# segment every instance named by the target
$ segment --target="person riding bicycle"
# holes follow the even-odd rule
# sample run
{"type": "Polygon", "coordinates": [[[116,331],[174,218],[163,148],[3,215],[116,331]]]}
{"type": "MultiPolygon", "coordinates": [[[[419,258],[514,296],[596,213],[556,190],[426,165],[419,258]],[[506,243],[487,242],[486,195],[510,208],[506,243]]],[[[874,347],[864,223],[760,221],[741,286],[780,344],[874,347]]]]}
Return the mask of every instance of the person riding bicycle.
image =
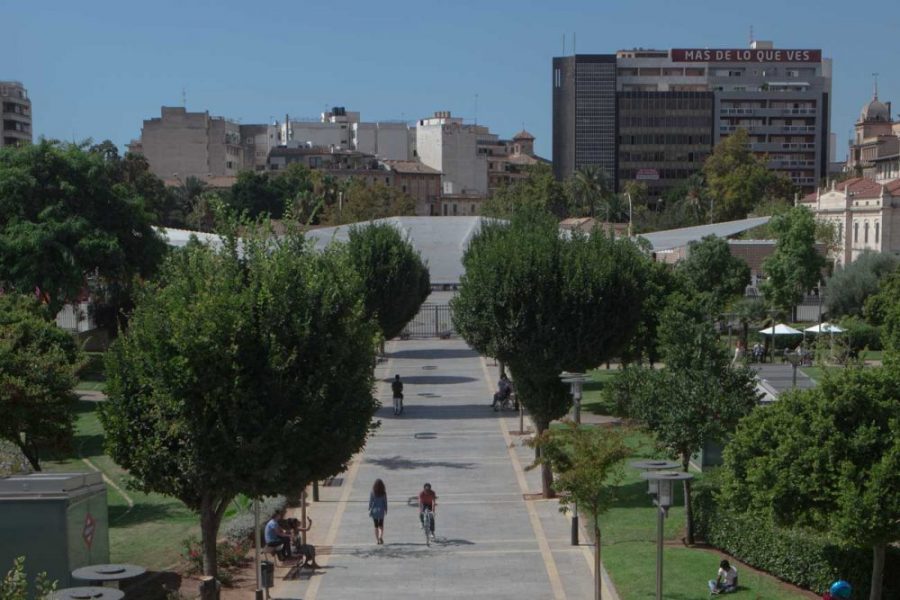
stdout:
{"type": "Polygon", "coordinates": [[[424,528],[424,512],[426,508],[430,510],[432,514],[431,515],[430,532],[433,540],[434,538],[436,506],[436,499],[437,497],[430,483],[425,483],[422,490],[419,494],[418,500],[419,506],[419,515],[420,523],[424,528]]]}
{"type": "Polygon", "coordinates": [[[496,411],[502,406],[504,401],[509,398],[512,392],[512,385],[507,376],[506,373],[502,373],[498,382],[498,391],[493,395],[492,408],[496,411]]]}
{"type": "Polygon", "coordinates": [[[392,382],[392,391],[394,403],[394,414],[397,415],[401,414],[403,410],[403,384],[398,373],[396,374],[394,379],[392,382]]]}

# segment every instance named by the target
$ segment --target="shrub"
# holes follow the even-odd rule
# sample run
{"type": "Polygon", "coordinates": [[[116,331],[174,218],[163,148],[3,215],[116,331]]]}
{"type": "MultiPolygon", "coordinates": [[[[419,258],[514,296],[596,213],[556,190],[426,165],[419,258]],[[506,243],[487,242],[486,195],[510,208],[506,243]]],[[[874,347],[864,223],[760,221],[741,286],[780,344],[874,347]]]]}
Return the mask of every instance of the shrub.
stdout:
{"type": "MultiPolygon", "coordinates": [[[[224,586],[230,586],[234,580],[232,572],[243,566],[246,561],[246,555],[250,548],[250,543],[246,539],[241,541],[227,540],[217,542],[217,559],[219,571],[217,576],[224,586]]],[[[183,556],[187,563],[187,573],[192,574],[202,573],[203,568],[203,553],[201,541],[195,536],[190,536],[182,541],[183,549],[183,556]]]]}
{"type": "MultiPolygon", "coordinates": [[[[255,520],[251,502],[247,510],[243,510],[237,514],[230,520],[223,524],[221,531],[221,537],[227,540],[235,542],[244,541],[253,541],[253,533],[255,520]]],[[[283,496],[276,496],[263,499],[260,504],[260,516],[261,524],[265,523],[276,509],[283,508],[287,505],[287,498],[283,496]]]]}
{"type": "MultiPolygon", "coordinates": [[[[719,485],[717,476],[713,473],[694,484],[692,494],[696,535],[711,545],[748,564],[801,587],[821,593],[836,579],[843,578],[853,583],[857,597],[868,598],[872,566],[872,552],[870,548],[849,548],[841,545],[839,541],[820,533],[805,530],[776,527],[768,514],[749,512],[745,513],[733,512],[719,505],[716,498],[719,485]]],[[[900,591],[900,550],[889,546],[886,558],[884,586],[884,597],[895,597],[900,591]]]]}
{"type": "Polygon", "coordinates": [[[45,572],[38,573],[34,581],[33,590],[30,591],[24,564],[26,558],[22,556],[15,559],[13,566],[0,582],[0,599],[5,600],[32,600],[30,599],[44,600],[51,597],[57,586],[57,581],[50,582],[45,572]]]}
{"type": "Polygon", "coordinates": [[[845,338],[850,347],[851,351],[858,352],[866,348],[873,350],[882,350],[881,333],[879,328],[868,323],[858,317],[849,317],[844,319],[840,322],[840,326],[845,329],[845,333],[841,334],[841,338],[845,338]]]}

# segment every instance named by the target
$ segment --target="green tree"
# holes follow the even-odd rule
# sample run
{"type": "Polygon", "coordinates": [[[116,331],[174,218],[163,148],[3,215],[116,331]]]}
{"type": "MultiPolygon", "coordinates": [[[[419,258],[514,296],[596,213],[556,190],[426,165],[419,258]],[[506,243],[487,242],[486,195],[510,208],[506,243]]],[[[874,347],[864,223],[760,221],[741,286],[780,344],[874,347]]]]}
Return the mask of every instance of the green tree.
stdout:
{"type": "Polygon", "coordinates": [[[537,164],[526,168],[527,176],[523,179],[502,187],[482,204],[481,215],[498,218],[509,218],[519,210],[538,210],[552,214],[559,219],[565,218],[568,214],[569,196],[565,185],[556,180],[549,165],[537,164]]]}
{"type": "Polygon", "coordinates": [[[31,294],[38,290],[54,314],[66,303],[76,300],[90,287],[96,303],[112,307],[112,320],[104,323],[113,333],[130,304],[134,278],[148,278],[154,274],[166,250],[165,244],[152,227],[142,198],[131,185],[122,183],[118,166],[107,161],[109,152],[88,152],[81,146],[43,140],[34,145],[0,150],[0,280],[6,289],[31,294]]]}
{"type": "Polygon", "coordinates": [[[603,169],[595,165],[589,165],[580,168],[574,173],[572,184],[573,194],[576,204],[583,215],[594,217],[599,206],[605,205],[612,193],[608,175],[603,169]]]}
{"type": "Polygon", "coordinates": [[[691,242],[688,246],[688,257],[676,265],[676,274],[685,281],[685,288],[693,294],[701,297],[708,301],[709,311],[716,313],[722,311],[729,302],[743,293],[750,280],[750,269],[745,261],[732,255],[727,240],[710,235],[697,242],[691,242]]]}
{"type": "Polygon", "coordinates": [[[644,292],[642,303],[641,319],[637,329],[628,343],[623,349],[620,356],[622,363],[626,365],[635,362],[642,364],[645,360],[652,366],[661,359],[658,331],[662,314],[671,294],[680,290],[682,283],[675,275],[670,266],[661,262],[653,262],[648,265],[648,270],[643,284],[644,292]]]}
{"type": "Polygon", "coordinates": [[[265,215],[278,220],[283,216],[285,208],[285,200],[280,189],[273,185],[269,173],[246,170],[239,173],[236,181],[226,196],[226,201],[229,206],[238,213],[243,213],[252,220],[265,215]]]}
{"type": "Polygon", "coordinates": [[[825,305],[832,320],[844,316],[861,316],[867,299],[878,292],[880,280],[896,271],[898,260],[893,254],[865,251],[851,263],[835,271],[826,281],[825,305]]]}
{"type": "Polygon", "coordinates": [[[731,307],[732,313],[737,319],[741,327],[741,342],[744,349],[749,348],[749,328],[763,322],[767,316],[766,304],[762,299],[754,297],[747,297],[737,300],[731,307]]]}
{"type": "Polygon", "coordinates": [[[792,182],[785,176],[769,170],[764,159],[755,156],[750,149],[750,139],[745,129],[740,129],[719,143],[704,163],[703,172],[709,197],[714,199],[710,221],[725,221],[745,218],[759,204],[767,199],[790,199],[795,191],[792,182]]]}
{"type": "Polygon", "coordinates": [[[621,462],[631,454],[620,433],[609,429],[580,427],[570,421],[566,429],[546,432],[534,442],[541,448],[542,460],[549,463],[556,476],[554,483],[557,490],[564,493],[560,499],[561,510],[575,503],[591,516],[591,528],[595,546],[595,600],[601,599],[601,532],[598,519],[611,505],[614,498],[614,487],[622,478],[621,462]]]}
{"type": "MultiPolygon", "coordinates": [[[[661,370],[646,369],[634,371],[617,386],[616,396],[624,401],[626,414],[641,421],[671,456],[681,461],[683,470],[688,470],[691,457],[702,449],[707,442],[722,442],[736,426],[739,419],[750,412],[758,401],[755,374],[745,366],[731,368],[727,354],[719,342],[715,330],[706,313],[705,302],[675,293],[660,320],[660,340],[666,367],[661,370]]],[[[685,480],[684,487],[688,544],[694,544],[691,481],[685,480]]]]}
{"type": "Polygon", "coordinates": [[[753,412],[741,422],[726,450],[723,471],[723,501],[734,510],[756,509],[772,515],[778,524],[814,528],[831,533],[845,545],[872,548],[873,560],[870,600],[880,600],[886,547],[900,538],[900,405],[896,396],[900,378],[895,368],[849,368],[825,379],[815,388],[782,395],[773,406],[753,412]]]}
{"type": "Polygon", "coordinates": [[[73,391],[77,381],[77,370],[83,365],[83,355],[78,349],[73,338],[50,321],[46,309],[31,298],[9,294],[0,296],[0,437],[16,445],[36,471],[40,471],[40,455],[46,450],[63,448],[72,442],[74,410],[77,398],[73,391]]]}
{"type": "Polygon", "coordinates": [[[366,314],[377,322],[385,340],[395,338],[416,314],[430,292],[430,281],[429,272],[418,253],[393,225],[386,223],[372,223],[361,226],[351,226],[347,245],[351,263],[363,282],[366,314]]]}
{"type": "Polygon", "coordinates": [[[763,261],[763,269],[767,277],[760,287],[767,302],[776,309],[787,312],[802,300],[805,294],[819,283],[825,263],[825,258],[817,251],[815,238],[816,226],[814,217],[810,210],[800,205],[772,218],[769,224],[776,237],[775,251],[763,261]]]}
{"type": "Polygon", "coordinates": [[[378,402],[372,397],[375,325],[365,318],[360,283],[345,251],[338,248],[315,254],[296,231],[279,239],[243,228],[240,241],[230,232],[219,250],[195,242],[174,253],[165,263],[159,283],[146,287],[127,333],[114,343],[107,355],[107,400],[100,409],[109,456],[128,471],[138,489],[174,496],[200,514],[205,574],[216,576],[216,537],[224,512],[237,494],[255,497],[296,492],[310,482],[342,471],[364,443],[378,402]]]}
{"type": "Polygon", "coordinates": [[[394,188],[379,182],[368,184],[360,179],[352,178],[343,189],[341,203],[329,205],[326,209],[323,220],[329,224],[336,225],[368,221],[395,216],[410,215],[415,215],[415,203],[411,197],[394,188]]]}
{"type": "MultiPolygon", "coordinates": [[[[504,362],[512,373],[518,396],[530,413],[539,435],[549,427],[550,422],[564,416],[572,401],[558,377],[561,370],[585,371],[616,355],[629,340],[641,318],[643,287],[648,261],[629,240],[614,241],[602,234],[561,236],[554,217],[537,211],[516,213],[510,223],[487,223],[473,239],[463,258],[465,270],[459,292],[451,302],[455,327],[473,348],[504,362]]],[[[542,474],[544,496],[551,496],[551,471],[545,463],[542,474]]]]}

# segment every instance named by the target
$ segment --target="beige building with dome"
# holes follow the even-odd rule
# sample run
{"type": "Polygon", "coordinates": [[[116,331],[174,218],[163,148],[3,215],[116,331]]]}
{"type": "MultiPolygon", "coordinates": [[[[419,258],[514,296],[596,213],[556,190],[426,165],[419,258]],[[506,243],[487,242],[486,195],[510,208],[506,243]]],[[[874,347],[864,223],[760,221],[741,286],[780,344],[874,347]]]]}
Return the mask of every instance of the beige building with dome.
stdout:
{"type": "Polygon", "coordinates": [[[893,121],[891,113],[891,103],[879,100],[876,87],[872,100],[862,108],[859,119],[855,125],[854,137],[850,142],[847,163],[847,170],[855,175],[878,181],[888,181],[900,177],[900,121],[893,121]]]}

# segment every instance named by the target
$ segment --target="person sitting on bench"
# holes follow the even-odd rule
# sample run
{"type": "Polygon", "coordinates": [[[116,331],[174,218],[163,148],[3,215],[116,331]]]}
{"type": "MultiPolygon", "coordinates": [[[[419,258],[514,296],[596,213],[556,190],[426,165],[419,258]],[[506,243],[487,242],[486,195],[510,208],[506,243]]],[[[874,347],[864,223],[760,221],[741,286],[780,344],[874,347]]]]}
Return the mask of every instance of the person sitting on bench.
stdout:
{"type": "Polygon", "coordinates": [[[282,508],[274,511],[269,521],[266,523],[264,531],[264,540],[267,547],[277,549],[278,557],[284,560],[291,557],[291,532],[283,527],[280,523],[285,515],[285,510],[282,508]]]}
{"type": "Polygon", "coordinates": [[[312,570],[320,568],[315,559],[316,553],[315,545],[303,543],[300,534],[309,531],[312,525],[312,519],[307,517],[307,525],[305,528],[301,526],[300,520],[295,518],[288,518],[283,520],[278,524],[292,533],[292,537],[294,541],[293,550],[296,554],[305,558],[305,566],[309,566],[312,570]]]}

